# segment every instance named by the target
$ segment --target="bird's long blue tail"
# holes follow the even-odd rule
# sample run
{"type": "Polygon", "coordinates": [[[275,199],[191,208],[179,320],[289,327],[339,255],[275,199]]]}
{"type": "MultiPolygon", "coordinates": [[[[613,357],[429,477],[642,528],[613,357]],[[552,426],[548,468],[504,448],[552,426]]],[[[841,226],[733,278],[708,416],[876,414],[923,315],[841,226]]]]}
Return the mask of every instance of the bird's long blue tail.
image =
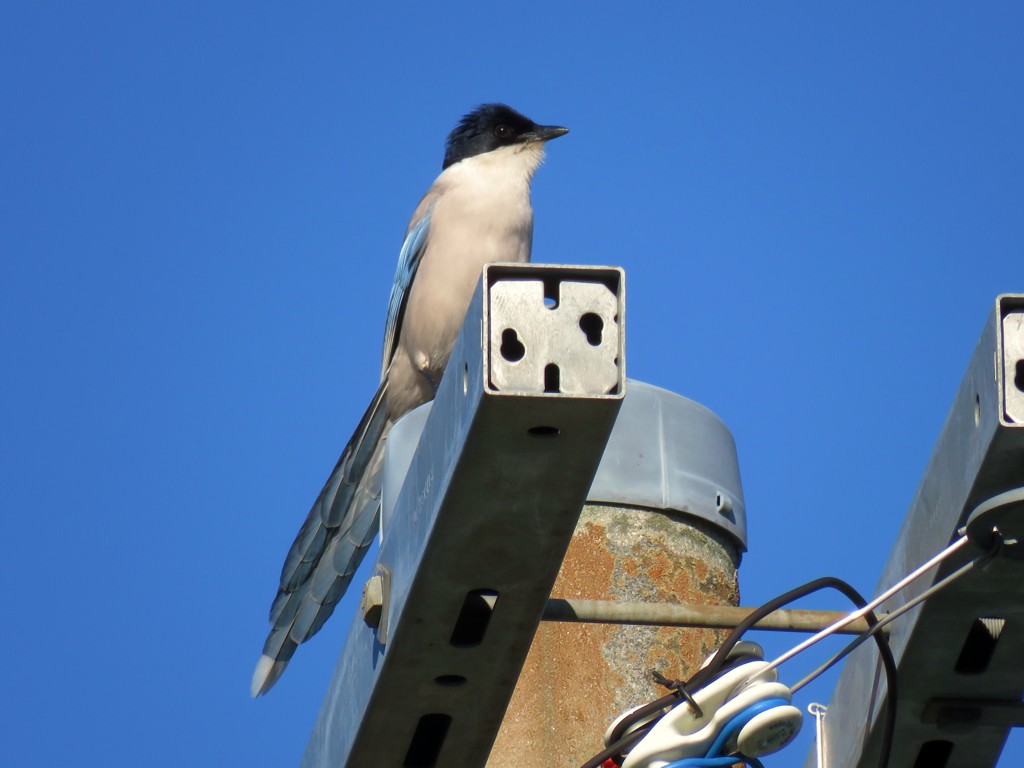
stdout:
{"type": "Polygon", "coordinates": [[[281,676],[297,646],[314,635],[331,614],[345,591],[378,529],[384,442],[390,423],[387,405],[387,378],[382,382],[326,483],[318,496],[288,553],[282,571],[279,590],[270,610],[271,629],[252,679],[251,693],[253,697],[266,693],[281,676]]]}

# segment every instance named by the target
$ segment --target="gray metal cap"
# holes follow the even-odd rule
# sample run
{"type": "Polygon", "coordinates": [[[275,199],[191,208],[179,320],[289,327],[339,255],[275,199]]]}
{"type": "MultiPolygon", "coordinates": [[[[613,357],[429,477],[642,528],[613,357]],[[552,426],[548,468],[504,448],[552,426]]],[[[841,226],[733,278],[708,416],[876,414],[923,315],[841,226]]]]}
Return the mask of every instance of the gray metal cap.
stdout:
{"type": "MultiPolygon", "coordinates": [[[[643,382],[628,380],[624,400],[588,497],[588,502],[661,509],[691,515],[706,521],[729,534],[746,550],[746,516],[735,443],[729,429],[719,417],[707,408],[685,397],[643,382]]],[[[381,530],[383,536],[431,406],[428,402],[406,415],[394,425],[388,438],[383,483],[381,530]]]]}

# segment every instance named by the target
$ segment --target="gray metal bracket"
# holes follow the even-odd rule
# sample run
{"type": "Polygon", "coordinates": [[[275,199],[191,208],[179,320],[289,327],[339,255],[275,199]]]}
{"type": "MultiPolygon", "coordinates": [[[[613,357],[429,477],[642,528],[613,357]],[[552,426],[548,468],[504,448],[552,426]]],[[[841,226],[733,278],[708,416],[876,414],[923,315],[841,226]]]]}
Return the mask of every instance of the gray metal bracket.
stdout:
{"type": "Polygon", "coordinates": [[[624,275],[619,269],[525,265],[489,265],[473,299],[404,482],[383,521],[378,567],[390,574],[389,587],[382,589],[376,629],[355,617],[302,763],[306,766],[483,766],[486,760],[596,470],[624,394],[624,275]]]}
{"type": "MultiPolygon", "coordinates": [[[[899,670],[898,718],[890,767],[940,765],[946,768],[973,768],[995,765],[1018,710],[1007,716],[1006,702],[1020,702],[1024,684],[1024,562],[999,555],[985,567],[976,569],[891,625],[890,640],[899,670]],[[974,722],[949,717],[957,705],[949,700],[973,701],[980,717],[974,722]]],[[[880,581],[879,592],[948,545],[976,509],[975,519],[1019,529],[1021,520],[1009,516],[1021,507],[1011,490],[1024,485],[1024,295],[1000,295],[987,322],[880,581]]],[[[886,688],[875,650],[866,646],[852,654],[841,675],[828,708],[828,723],[842,724],[829,729],[824,745],[826,762],[831,768],[873,768],[877,765],[886,688]]],[[[915,582],[896,597],[887,610],[918,595],[983,550],[969,546],[945,562],[933,575],[915,582]]],[[[973,522],[973,540],[984,539],[973,522]]],[[[804,765],[814,766],[817,758],[812,752],[804,765]]]]}

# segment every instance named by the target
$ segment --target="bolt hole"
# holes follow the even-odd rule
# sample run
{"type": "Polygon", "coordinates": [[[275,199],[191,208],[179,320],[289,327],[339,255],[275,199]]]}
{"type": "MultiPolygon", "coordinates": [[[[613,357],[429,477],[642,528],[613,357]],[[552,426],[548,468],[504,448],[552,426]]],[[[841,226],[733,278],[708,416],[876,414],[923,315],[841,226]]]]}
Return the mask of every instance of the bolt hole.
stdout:
{"type": "Polygon", "coordinates": [[[560,392],[560,372],[559,367],[552,363],[545,366],[544,373],[544,393],[556,393],[560,392]]]}
{"type": "Polygon", "coordinates": [[[464,396],[468,394],[468,363],[464,363],[463,372],[462,385],[463,383],[463,392],[464,396]]]}
{"type": "Polygon", "coordinates": [[[980,424],[980,396],[976,393],[974,400],[975,400],[974,409],[974,423],[977,428],[980,424]]]}
{"type": "Polygon", "coordinates": [[[942,768],[948,764],[949,759],[952,754],[954,746],[953,742],[945,740],[934,740],[923,743],[921,747],[912,768],[942,768]]]}
{"type": "Polygon", "coordinates": [[[559,304],[559,291],[560,285],[558,281],[550,280],[543,281],[544,295],[544,305],[547,309],[552,310],[556,309],[559,304]]]}
{"type": "Polygon", "coordinates": [[[515,329],[509,328],[502,331],[502,341],[500,351],[503,358],[510,362],[517,362],[525,356],[526,351],[525,347],[520,341],[515,329]]]}
{"type": "Polygon", "coordinates": [[[450,639],[450,645],[457,647],[473,647],[481,644],[487,629],[493,610],[498,598],[498,594],[495,590],[479,589],[467,593],[461,610],[456,620],[450,639]]]}
{"type": "Polygon", "coordinates": [[[443,687],[455,687],[463,685],[467,682],[467,678],[460,675],[448,674],[450,675],[442,675],[435,677],[435,683],[443,687]]]}
{"type": "Polygon", "coordinates": [[[544,425],[540,425],[528,429],[527,431],[529,435],[542,438],[554,437],[560,434],[560,431],[557,427],[544,425]]]}
{"type": "Polygon", "coordinates": [[[972,623],[955,666],[955,671],[960,674],[971,675],[981,674],[986,671],[993,656],[1006,623],[1005,619],[998,617],[985,617],[975,619],[972,623]]]}
{"type": "Polygon", "coordinates": [[[582,315],[579,321],[579,326],[585,335],[590,346],[599,346],[602,341],[602,335],[604,323],[600,316],[594,313],[589,312],[582,315]]]}
{"type": "Polygon", "coordinates": [[[1019,391],[1024,392],[1024,359],[1022,359],[1017,361],[1015,368],[1015,374],[1014,383],[1019,391]]]}
{"type": "Polygon", "coordinates": [[[414,732],[403,763],[403,768],[432,768],[436,765],[452,721],[452,716],[442,713],[431,713],[421,716],[414,732]]]}

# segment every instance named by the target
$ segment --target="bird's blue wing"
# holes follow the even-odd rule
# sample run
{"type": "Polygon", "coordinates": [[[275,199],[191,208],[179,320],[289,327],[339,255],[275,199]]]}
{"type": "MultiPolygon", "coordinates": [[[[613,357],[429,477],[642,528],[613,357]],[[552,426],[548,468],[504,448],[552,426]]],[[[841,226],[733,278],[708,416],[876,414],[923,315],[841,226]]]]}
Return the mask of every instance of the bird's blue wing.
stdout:
{"type": "Polygon", "coordinates": [[[385,375],[395,351],[397,336],[405,310],[409,290],[423,255],[428,237],[433,207],[432,202],[409,228],[401,250],[389,302],[382,354],[382,379],[385,375]]]}

